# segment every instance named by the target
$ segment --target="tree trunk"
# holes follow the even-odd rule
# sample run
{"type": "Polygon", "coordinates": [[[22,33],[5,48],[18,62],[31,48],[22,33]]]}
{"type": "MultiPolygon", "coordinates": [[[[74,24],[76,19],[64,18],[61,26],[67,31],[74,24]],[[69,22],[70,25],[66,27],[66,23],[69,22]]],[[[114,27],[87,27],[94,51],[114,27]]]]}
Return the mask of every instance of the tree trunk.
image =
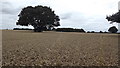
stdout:
{"type": "Polygon", "coordinates": [[[34,27],[34,32],[42,32],[42,30],[43,32],[42,27],[34,27]]]}

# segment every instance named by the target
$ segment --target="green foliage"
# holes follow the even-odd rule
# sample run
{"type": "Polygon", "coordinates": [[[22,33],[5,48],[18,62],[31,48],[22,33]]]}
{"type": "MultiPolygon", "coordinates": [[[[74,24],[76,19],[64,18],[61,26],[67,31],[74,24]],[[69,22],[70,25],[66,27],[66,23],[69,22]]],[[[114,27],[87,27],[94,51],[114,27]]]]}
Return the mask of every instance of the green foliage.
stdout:
{"type": "Polygon", "coordinates": [[[24,26],[32,25],[34,27],[35,31],[41,31],[45,29],[46,26],[46,29],[48,25],[49,29],[51,27],[60,26],[59,21],[60,21],[59,16],[58,16],[53,12],[55,11],[51,11],[53,10],[49,7],[45,6],[38,5],[40,6],[36,6],[34,7],[30,6],[23,8],[19,15],[18,14],[19,18],[19,19],[17,23],[15,24],[19,25],[24,26]]]}

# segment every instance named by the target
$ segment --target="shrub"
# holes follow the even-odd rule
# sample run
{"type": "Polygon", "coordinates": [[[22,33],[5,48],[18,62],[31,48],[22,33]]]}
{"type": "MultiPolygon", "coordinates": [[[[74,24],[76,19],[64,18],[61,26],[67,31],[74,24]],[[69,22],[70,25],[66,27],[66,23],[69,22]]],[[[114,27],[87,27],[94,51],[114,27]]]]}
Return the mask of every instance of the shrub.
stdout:
{"type": "Polygon", "coordinates": [[[114,26],[111,27],[107,30],[111,33],[117,33],[118,29],[114,26]]]}

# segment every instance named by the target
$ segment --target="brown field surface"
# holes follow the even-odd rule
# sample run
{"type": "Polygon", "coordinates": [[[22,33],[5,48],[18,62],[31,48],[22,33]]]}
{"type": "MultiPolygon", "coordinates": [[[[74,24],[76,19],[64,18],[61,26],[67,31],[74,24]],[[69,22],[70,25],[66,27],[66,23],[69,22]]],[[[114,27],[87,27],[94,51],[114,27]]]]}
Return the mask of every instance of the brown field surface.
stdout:
{"type": "Polygon", "coordinates": [[[51,32],[53,31],[42,32],[38,33],[40,32],[25,31],[9,30],[3,30],[2,33],[2,65],[5,66],[9,66],[7,65],[14,66],[12,65],[21,66],[35,66],[33,65],[41,66],[45,65],[52,66],[56,66],[60,65],[65,66],[118,66],[118,34],[113,34],[87,33],[68,32],[51,32]]]}

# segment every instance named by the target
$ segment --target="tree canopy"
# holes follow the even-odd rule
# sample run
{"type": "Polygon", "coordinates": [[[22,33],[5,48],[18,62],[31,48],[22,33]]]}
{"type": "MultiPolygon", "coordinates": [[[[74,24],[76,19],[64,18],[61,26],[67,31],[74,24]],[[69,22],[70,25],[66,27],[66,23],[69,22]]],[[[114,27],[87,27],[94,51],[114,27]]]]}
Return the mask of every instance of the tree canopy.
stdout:
{"type": "Polygon", "coordinates": [[[111,27],[107,30],[112,33],[115,33],[119,30],[114,26],[111,27]]]}
{"type": "Polygon", "coordinates": [[[109,22],[110,20],[112,24],[114,22],[120,23],[120,11],[112,15],[108,16],[106,16],[106,18],[109,22]]]}
{"type": "Polygon", "coordinates": [[[22,10],[18,16],[19,16],[19,19],[17,23],[15,24],[18,25],[25,26],[32,25],[34,27],[34,31],[42,31],[48,29],[49,29],[50,31],[51,27],[55,27],[60,26],[59,20],[60,22],[59,16],[54,13],[54,12],[50,7],[38,5],[38,6],[33,7],[31,6],[26,7],[22,9],[22,10]]]}

